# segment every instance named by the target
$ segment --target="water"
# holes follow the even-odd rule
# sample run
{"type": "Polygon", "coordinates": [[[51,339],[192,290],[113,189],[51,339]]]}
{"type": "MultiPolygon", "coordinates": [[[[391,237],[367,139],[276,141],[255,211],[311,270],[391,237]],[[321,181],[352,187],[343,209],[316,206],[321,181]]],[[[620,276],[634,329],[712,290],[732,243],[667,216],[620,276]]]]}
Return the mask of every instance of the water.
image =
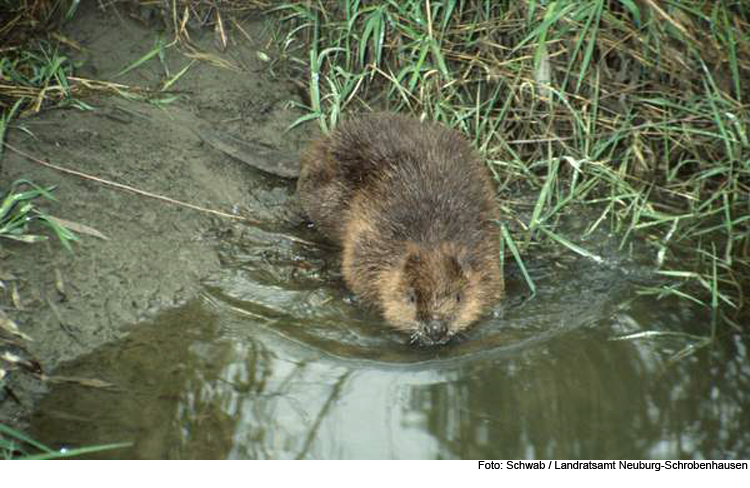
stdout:
{"type": "Polygon", "coordinates": [[[699,343],[691,334],[708,334],[709,314],[685,301],[661,300],[637,295],[638,286],[656,283],[647,250],[622,253],[613,237],[601,235],[580,243],[603,258],[601,262],[569,254],[527,260],[539,292],[530,301],[518,269],[508,265],[509,299],[459,343],[436,349],[415,349],[401,335],[384,329],[379,318],[361,308],[343,287],[334,254],[301,238],[248,227],[237,241],[223,243],[224,271],[206,280],[204,296],[178,309],[166,311],[152,322],[137,325],[125,340],[106,346],[56,371],[61,376],[102,379],[116,385],[106,390],[68,383],[55,385],[34,416],[32,434],[48,444],[72,446],[131,441],[134,447],[97,455],[118,458],[388,459],[627,458],[750,458],[750,403],[750,373],[745,340],[727,328],[713,345],[675,362],[675,354],[699,343]],[[674,332],[678,334],[623,340],[616,339],[642,331],[674,332]]]}

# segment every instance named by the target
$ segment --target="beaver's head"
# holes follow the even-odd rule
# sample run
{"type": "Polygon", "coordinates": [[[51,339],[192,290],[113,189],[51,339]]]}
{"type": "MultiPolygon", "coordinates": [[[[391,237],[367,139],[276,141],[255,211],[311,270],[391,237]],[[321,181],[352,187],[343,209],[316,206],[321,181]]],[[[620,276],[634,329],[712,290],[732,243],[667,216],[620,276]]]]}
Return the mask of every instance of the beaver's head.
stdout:
{"type": "Polygon", "coordinates": [[[480,259],[461,246],[452,243],[428,244],[416,244],[410,243],[395,264],[382,272],[379,281],[379,290],[382,312],[386,320],[394,327],[410,334],[413,341],[421,345],[442,344],[477,320],[488,307],[503,295],[503,283],[496,256],[486,256],[480,259]]]}

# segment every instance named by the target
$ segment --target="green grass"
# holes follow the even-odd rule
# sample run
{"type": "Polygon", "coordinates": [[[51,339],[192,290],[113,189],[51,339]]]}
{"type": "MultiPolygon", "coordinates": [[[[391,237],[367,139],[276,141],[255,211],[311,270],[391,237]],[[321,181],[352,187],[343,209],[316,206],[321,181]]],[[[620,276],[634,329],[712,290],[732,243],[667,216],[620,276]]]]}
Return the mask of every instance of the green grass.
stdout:
{"type": "Polygon", "coordinates": [[[593,1],[516,2],[487,0],[455,1],[313,2],[290,0],[276,8],[283,20],[278,41],[281,57],[290,61],[307,80],[309,99],[299,123],[314,120],[325,130],[331,130],[346,112],[380,109],[408,112],[444,122],[468,135],[487,158],[503,196],[523,187],[538,194],[530,219],[519,223],[518,248],[512,255],[518,262],[531,246],[555,246],[592,258],[577,236],[564,236],[557,224],[564,213],[583,205],[598,210],[584,235],[604,226],[620,235],[622,250],[636,237],[654,243],[654,266],[668,282],[641,292],[661,297],[673,295],[711,309],[716,319],[707,333],[714,337],[717,323],[732,325],[740,314],[747,314],[750,273],[750,108],[745,104],[750,93],[750,3],[689,0],[671,2],[593,1]]]}
{"type": "MultiPolygon", "coordinates": [[[[13,119],[33,114],[49,108],[62,108],[70,106],[83,110],[94,109],[81,99],[94,92],[102,92],[159,105],[169,104],[178,99],[179,95],[168,91],[195,63],[197,58],[188,61],[176,73],[172,73],[166,61],[165,50],[175,47],[175,41],[167,44],[161,35],[157,35],[153,48],[114,75],[115,79],[135,69],[152,60],[158,60],[164,73],[163,78],[153,87],[130,86],[112,81],[87,79],[74,76],[77,65],[68,57],[61,54],[59,45],[42,40],[29,43],[25,45],[0,51],[0,104],[5,125],[13,119]]],[[[209,57],[205,59],[210,62],[213,58],[209,57]]]]}
{"type": "Polygon", "coordinates": [[[55,450],[35,440],[22,432],[4,425],[0,422],[0,459],[9,460],[15,459],[20,460],[36,460],[69,458],[116,449],[121,449],[126,447],[130,447],[133,443],[117,443],[79,448],[59,450],[55,450]]]}
{"type": "MultiPolygon", "coordinates": [[[[35,113],[44,108],[55,106],[60,107],[70,105],[87,108],[72,95],[70,77],[75,69],[69,58],[60,54],[58,48],[40,40],[34,48],[24,49],[12,49],[2,52],[0,59],[0,101],[9,106],[15,106],[15,102],[22,101],[20,114],[27,113],[35,113]]],[[[7,117],[9,110],[4,110],[3,115],[7,117]]]]}
{"type": "MultiPolygon", "coordinates": [[[[39,233],[36,229],[42,226],[52,230],[66,249],[72,250],[71,242],[78,240],[77,236],[71,231],[50,217],[36,205],[35,200],[41,197],[52,201],[56,200],[52,194],[54,187],[43,188],[27,180],[21,179],[14,182],[4,193],[0,193],[0,238],[27,243],[35,243],[47,240],[47,236],[39,233]]],[[[0,192],[4,191],[0,187],[0,192]]]]}

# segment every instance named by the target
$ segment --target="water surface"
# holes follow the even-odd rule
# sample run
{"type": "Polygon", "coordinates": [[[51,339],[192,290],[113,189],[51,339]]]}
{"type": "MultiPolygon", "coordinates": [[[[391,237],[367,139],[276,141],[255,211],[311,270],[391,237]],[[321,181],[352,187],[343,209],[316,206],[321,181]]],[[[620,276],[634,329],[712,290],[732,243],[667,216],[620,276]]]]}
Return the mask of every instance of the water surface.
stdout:
{"type": "Polygon", "coordinates": [[[204,295],[183,307],[165,312],[152,322],[137,325],[130,336],[65,366],[58,375],[103,379],[116,385],[110,390],[66,384],[56,385],[40,406],[33,421],[33,434],[46,443],[71,446],[131,440],[133,448],[99,455],[118,458],[385,459],[628,458],[750,458],[750,415],[741,413],[750,407],[750,373],[745,340],[724,328],[715,344],[675,362],[675,354],[699,342],[689,334],[708,334],[709,314],[689,303],[638,295],[639,286],[656,283],[648,252],[621,252],[612,236],[600,235],[580,242],[602,260],[567,254],[527,260],[539,292],[531,300],[516,268],[508,265],[509,299],[456,344],[430,349],[413,348],[402,335],[384,329],[380,317],[363,309],[342,285],[335,253],[302,238],[249,227],[237,241],[223,243],[224,271],[206,280],[204,295]],[[620,340],[624,336],[645,331],[678,333],[620,340]]]}

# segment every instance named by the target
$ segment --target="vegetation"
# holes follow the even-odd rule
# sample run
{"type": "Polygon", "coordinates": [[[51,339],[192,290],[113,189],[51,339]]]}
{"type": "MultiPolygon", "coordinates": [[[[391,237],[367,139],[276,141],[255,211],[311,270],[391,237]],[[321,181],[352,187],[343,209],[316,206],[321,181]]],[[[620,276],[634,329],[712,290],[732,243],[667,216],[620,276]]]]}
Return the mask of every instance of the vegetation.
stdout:
{"type": "MultiPolygon", "coordinates": [[[[385,0],[379,1],[287,0],[283,3],[259,0],[178,0],[171,2],[140,1],[143,5],[163,9],[168,34],[155,34],[154,47],[117,73],[112,81],[76,77],[76,65],[64,52],[82,48],[62,34],[61,27],[75,15],[80,0],[0,0],[0,159],[2,163],[5,129],[15,121],[50,107],[71,106],[87,110],[86,96],[98,91],[165,104],[175,99],[169,88],[197,62],[209,62],[220,68],[237,69],[232,63],[196,49],[187,27],[211,27],[223,49],[232,35],[244,35],[233,17],[261,7],[282,18],[277,34],[280,62],[268,66],[292,69],[306,84],[305,114],[295,124],[313,121],[328,131],[347,113],[384,108],[442,121],[468,135],[487,158],[497,180],[514,233],[502,228],[509,255],[519,263],[532,291],[534,285],[522,265],[522,256],[534,246],[561,247],[592,258],[584,238],[605,225],[621,237],[621,247],[626,251],[636,236],[650,243],[664,284],[641,289],[641,293],[690,300],[711,311],[713,320],[705,335],[712,340],[720,326],[740,328],[740,317],[748,317],[750,276],[750,3],[745,0],[592,0],[580,3],[573,0],[385,0]],[[159,86],[137,87],[115,81],[150,59],[162,59],[169,48],[179,48],[189,60],[174,73],[166,66],[159,86]],[[564,216],[582,205],[599,211],[582,236],[570,236],[558,225],[564,216]],[[528,208],[513,199],[519,189],[536,196],[528,208]]],[[[0,189],[0,237],[29,243],[44,239],[34,224],[47,225],[66,247],[76,236],[37,206],[40,197],[53,200],[52,189],[22,179],[0,189]]],[[[92,450],[57,452],[0,423],[0,458],[48,458],[83,454],[92,450]]],[[[0,342],[17,346],[21,333],[8,321],[3,329],[15,339],[0,342]]],[[[91,449],[118,448],[119,444],[91,449]]]]}
{"type": "Polygon", "coordinates": [[[748,134],[750,87],[750,3],[738,1],[716,2],[689,0],[667,2],[637,1],[455,1],[311,2],[288,1],[277,9],[285,20],[278,37],[284,55],[306,75],[309,95],[308,114],[297,121],[316,120],[325,130],[334,126],[344,113],[377,108],[409,112],[443,121],[467,134],[487,156],[504,195],[523,185],[539,194],[528,221],[519,221],[525,232],[524,247],[545,241],[586,255],[578,237],[561,235],[556,225],[564,212],[583,204],[600,210],[584,235],[605,224],[622,236],[621,246],[626,249],[635,235],[645,236],[654,244],[659,272],[668,279],[663,286],[641,290],[658,296],[677,295],[713,310],[712,337],[718,322],[737,326],[737,317],[747,310],[750,269],[750,146],[748,134]]]}
{"type": "Polygon", "coordinates": [[[6,426],[0,423],[0,458],[5,460],[16,459],[34,460],[68,458],[75,457],[107,450],[118,449],[131,446],[131,443],[118,443],[65,450],[56,451],[24,434],[21,432],[6,426]]]}
{"type": "MultiPolygon", "coordinates": [[[[184,0],[162,7],[165,22],[171,25],[171,41],[157,35],[154,48],[121,70],[120,76],[177,45],[191,61],[174,74],[166,67],[161,86],[146,88],[74,77],[74,65],[58,48],[81,49],[60,33],[60,26],[72,18],[80,3],[76,0],[4,0],[8,7],[0,17],[0,100],[0,135],[10,120],[52,106],[71,104],[83,109],[90,108],[80,99],[94,89],[165,103],[175,99],[167,91],[197,60],[232,69],[232,64],[199,51],[191,42],[188,26],[209,26],[225,48],[230,36],[244,34],[233,17],[258,8],[268,8],[282,18],[277,35],[281,58],[307,81],[306,113],[297,123],[315,120],[327,131],[347,112],[384,108],[437,119],[466,133],[487,157],[505,196],[521,186],[537,191],[530,218],[516,219],[524,234],[519,245],[505,232],[513,257],[539,243],[551,243],[588,256],[576,236],[564,236],[556,225],[567,210],[581,204],[600,210],[583,237],[604,225],[621,234],[624,249],[635,235],[646,236],[655,247],[659,272],[668,279],[663,286],[644,289],[642,293],[679,296],[711,308],[724,323],[736,324],[737,317],[746,310],[750,256],[749,141],[750,5],[741,1],[676,0],[665,4],[649,0],[537,1],[450,0],[361,2],[288,0],[282,4],[249,0],[184,0]]],[[[510,216],[520,207],[505,199],[510,216]]]]}
{"type": "MultiPolygon", "coordinates": [[[[655,247],[659,272],[669,280],[663,286],[644,289],[644,293],[679,296],[710,308],[723,323],[736,324],[736,318],[747,309],[750,263],[749,143],[750,5],[742,1],[677,0],[665,3],[648,0],[536,1],[454,0],[364,1],[287,0],[284,4],[254,0],[183,0],[161,7],[172,36],[169,41],[157,35],[154,48],[117,73],[121,76],[151,58],[163,59],[164,49],[177,45],[191,61],[174,74],[166,66],[161,86],[146,88],[75,77],[72,61],[59,48],[81,49],[59,29],[76,14],[79,0],[4,0],[0,21],[0,107],[0,138],[10,120],[53,106],[71,104],[86,110],[82,98],[92,89],[165,103],[175,98],[165,91],[197,60],[232,69],[232,64],[198,51],[191,42],[188,26],[208,26],[216,31],[220,46],[227,47],[228,36],[244,34],[233,18],[252,9],[269,8],[282,19],[277,36],[281,56],[307,80],[307,113],[297,123],[315,120],[327,131],[347,112],[383,108],[440,120],[466,133],[487,157],[504,194],[523,186],[537,191],[530,219],[516,219],[524,234],[519,245],[505,232],[512,255],[545,241],[587,255],[576,236],[564,236],[556,225],[567,210],[583,204],[600,210],[583,236],[604,225],[619,233],[625,249],[635,235],[646,236],[655,247]]],[[[15,195],[29,199],[48,194],[49,189],[36,188],[15,195]]],[[[18,224],[23,220],[6,212],[2,217],[18,224]]],[[[37,220],[55,227],[38,212],[31,212],[37,220]]],[[[518,207],[509,202],[505,209],[511,216],[518,207]]],[[[15,204],[16,212],[29,207],[15,204]]]]}
{"type": "Polygon", "coordinates": [[[55,200],[51,192],[55,187],[43,188],[27,180],[18,180],[12,184],[9,190],[3,195],[0,204],[0,238],[10,239],[22,242],[31,243],[43,241],[48,238],[44,235],[34,233],[32,225],[37,222],[51,229],[65,247],[70,250],[70,242],[77,240],[77,236],[56,219],[51,217],[41,210],[32,201],[41,196],[51,200],[55,200]],[[21,187],[31,188],[22,192],[21,187]]]}

